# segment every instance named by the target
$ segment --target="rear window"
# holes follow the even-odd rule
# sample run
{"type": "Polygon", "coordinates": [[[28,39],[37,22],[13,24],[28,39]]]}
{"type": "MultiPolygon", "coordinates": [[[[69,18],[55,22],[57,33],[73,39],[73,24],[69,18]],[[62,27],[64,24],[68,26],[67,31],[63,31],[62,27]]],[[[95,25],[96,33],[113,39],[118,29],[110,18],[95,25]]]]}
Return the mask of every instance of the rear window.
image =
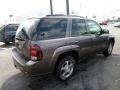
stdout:
{"type": "Polygon", "coordinates": [[[37,28],[38,32],[37,40],[46,40],[53,39],[64,38],[66,35],[67,21],[67,19],[63,18],[45,18],[41,19],[37,28]]]}
{"type": "Polygon", "coordinates": [[[32,35],[35,31],[35,26],[39,19],[31,19],[24,21],[19,27],[16,33],[16,37],[18,38],[25,39],[31,39],[32,35]]]}

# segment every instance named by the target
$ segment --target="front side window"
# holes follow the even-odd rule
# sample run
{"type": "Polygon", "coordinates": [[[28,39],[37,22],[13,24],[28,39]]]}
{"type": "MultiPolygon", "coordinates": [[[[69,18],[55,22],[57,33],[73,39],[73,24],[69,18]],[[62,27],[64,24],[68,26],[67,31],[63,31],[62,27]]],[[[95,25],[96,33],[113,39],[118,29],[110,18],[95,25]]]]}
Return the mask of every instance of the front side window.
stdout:
{"type": "Polygon", "coordinates": [[[73,19],[72,22],[72,31],[71,36],[75,37],[73,36],[79,36],[83,34],[87,33],[87,31],[85,21],[84,19],[73,19]]]}
{"type": "Polygon", "coordinates": [[[89,21],[85,21],[87,22],[88,30],[89,30],[91,34],[100,34],[101,29],[99,25],[94,21],[90,20],[87,20],[89,21]]]}
{"type": "Polygon", "coordinates": [[[51,39],[64,38],[66,35],[67,21],[67,19],[61,18],[44,18],[42,19],[41,19],[37,29],[39,32],[38,31],[38,35],[37,39],[40,40],[47,40],[51,39]]]}

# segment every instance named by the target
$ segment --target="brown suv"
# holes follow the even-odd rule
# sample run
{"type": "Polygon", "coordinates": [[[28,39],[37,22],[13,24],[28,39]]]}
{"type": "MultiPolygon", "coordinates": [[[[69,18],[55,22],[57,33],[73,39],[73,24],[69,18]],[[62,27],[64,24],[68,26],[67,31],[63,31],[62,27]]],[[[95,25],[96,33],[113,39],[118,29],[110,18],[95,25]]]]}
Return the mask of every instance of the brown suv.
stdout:
{"type": "Polygon", "coordinates": [[[23,72],[32,75],[36,75],[47,74],[55,72],[57,77],[62,80],[66,80],[70,78],[73,74],[75,70],[76,66],[77,63],[85,57],[90,54],[102,52],[104,56],[108,56],[111,55],[113,47],[115,41],[114,37],[110,34],[108,30],[105,30],[101,28],[99,24],[92,20],[75,16],[55,15],[51,15],[53,16],[48,16],[41,18],[32,18],[27,20],[20,25],[17,31],[16,36],[15,44],[16,46],[12,51],[12,55],[14,62],[15,67],[20,69],[23,72]]]}

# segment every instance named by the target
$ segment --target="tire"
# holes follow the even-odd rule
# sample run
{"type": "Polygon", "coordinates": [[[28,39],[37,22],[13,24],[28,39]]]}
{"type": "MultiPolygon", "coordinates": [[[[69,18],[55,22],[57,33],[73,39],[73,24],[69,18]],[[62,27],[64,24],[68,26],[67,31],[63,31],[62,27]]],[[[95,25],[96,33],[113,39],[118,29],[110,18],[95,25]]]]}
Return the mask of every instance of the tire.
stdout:
{"type": "Polygon", "coordinates": [[[114,42],[110,41],[107,48],[103,53],[104,56],[106,57],[111,55],[112,53],[113,47],[113,43],[114,42]]]}
{"type": "Polygon", "coordinates": [[[56,75],[58,78],[59,79],[63,81],[70,79],[72,75],[73,75],[76,68],[76,62],[73,56],[69,55],[68,55],[64,57],[63,57],[59,63],[58,66],[56,70],[56,75]]]}

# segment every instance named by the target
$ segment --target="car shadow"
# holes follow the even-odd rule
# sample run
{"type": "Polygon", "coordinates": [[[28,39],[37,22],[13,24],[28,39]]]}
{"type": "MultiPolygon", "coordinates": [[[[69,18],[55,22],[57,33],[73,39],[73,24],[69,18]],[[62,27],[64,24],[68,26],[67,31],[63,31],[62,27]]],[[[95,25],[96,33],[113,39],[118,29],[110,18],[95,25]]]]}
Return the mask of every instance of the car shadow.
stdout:
{"type": "Polygon", "coordinates": [[[95,56],[87,58],[87,59],[81,62],[80,63],[78,66],[77,70],[74,76],[70,79],[66,81],[64,81],[64,82],[57,79],[51,75],[49,76],[40,77],[32,78],[21,73],[16,74],[7,79],[3,84],[1,88],[1,90],[64,90],[62,89],[67,90],[100,90],[98,89],[102,90],[106,90],[108,89],[104,89],[107,87],[102,87],[103,78],[102,74],[103,72],[103,65],[105,58],[101,55],[95,55],[95,56]]]}

